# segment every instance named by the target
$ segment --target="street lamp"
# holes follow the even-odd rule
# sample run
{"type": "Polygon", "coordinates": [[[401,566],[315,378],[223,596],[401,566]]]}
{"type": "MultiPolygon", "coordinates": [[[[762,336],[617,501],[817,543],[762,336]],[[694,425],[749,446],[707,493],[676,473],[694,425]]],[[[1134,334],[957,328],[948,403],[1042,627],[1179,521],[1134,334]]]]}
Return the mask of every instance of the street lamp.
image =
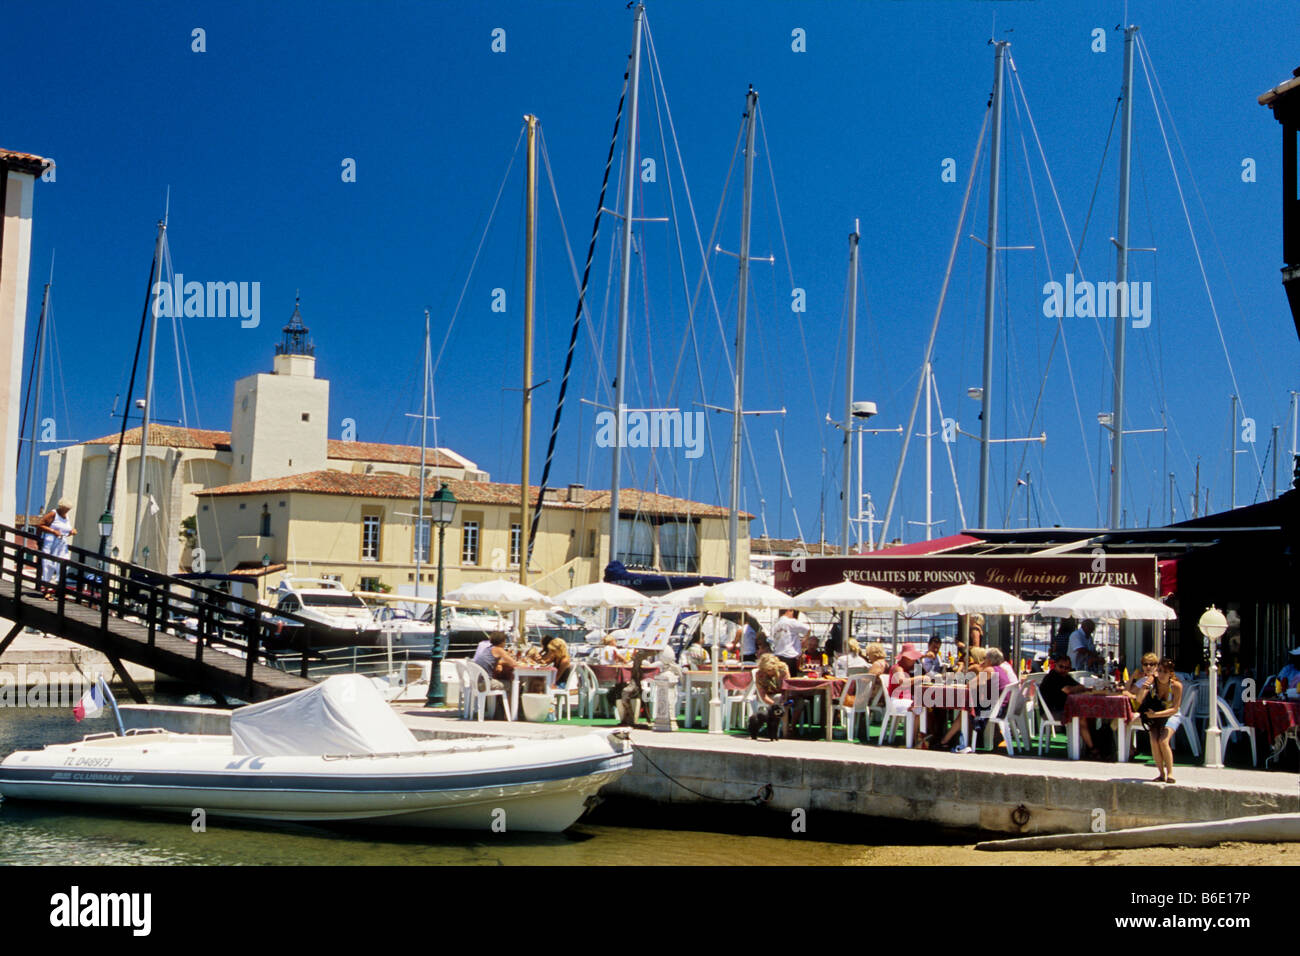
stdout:
{"type": "Polygon", "coordinates": [[[1206,758],[1204,766],[1208,768],[1223,768],[1221,739],[1218,717],[1217,663],[1218,651],[1217,642],[1227,630],[1227,621],[1223,613],[1212,604],[1202,615],[1198,622],[1199,631],[1208,639],[1210,648],[1209,661],[1209,692],[1208,724],[1206,735],[1206,758]]]}
{"type": "Polygon", "coordinates": [[[444,589],[444,578],[443,545],[446,526],[454,520],[457,501],[445,482],[431,498],[430,518],[438,527],[438,560],[435,609],[434,616],[435,628],[430,657],[431,666],[426,706],[441,706],[445,701],[445,692],[441,679],[441,664],[445,653],[441,628],[442,601],[444,589]]]}
{"type": "Polygon", "coordinates": [[[101,556],[105,554],[108,543],[111,539],[113,527],[113,516],[111,511],[105,511],[100,517],[97,524],[97,529],[100,536],[98,551],[101,556]]]}

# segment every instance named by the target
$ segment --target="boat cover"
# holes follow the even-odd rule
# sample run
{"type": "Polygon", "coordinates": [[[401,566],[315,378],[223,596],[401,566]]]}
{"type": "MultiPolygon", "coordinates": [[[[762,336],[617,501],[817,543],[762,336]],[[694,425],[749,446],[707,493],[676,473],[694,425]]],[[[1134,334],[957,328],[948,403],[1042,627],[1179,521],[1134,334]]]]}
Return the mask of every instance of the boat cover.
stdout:
{"type": "Polygon", "coordinates": [[[419,747],[415,738],[368,679],[356,674],[333,676],[312,688],[235,710],[231,717],[231,732],[235,754],[265,756],[411,752],[419,747]]]}

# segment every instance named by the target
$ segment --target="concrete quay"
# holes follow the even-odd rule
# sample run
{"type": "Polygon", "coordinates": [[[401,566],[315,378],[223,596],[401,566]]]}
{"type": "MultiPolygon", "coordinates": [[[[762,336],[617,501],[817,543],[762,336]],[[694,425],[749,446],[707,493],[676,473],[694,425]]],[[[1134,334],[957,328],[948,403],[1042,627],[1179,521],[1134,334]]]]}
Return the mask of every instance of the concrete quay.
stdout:
{"type": "MultiPolygon", "coordinates": [[[[38,677],[47,684],[50,680],[70,679],[67,675],[79,675],[92,678],[100,674],[112,684],[119,682],[113,666],[106,656],[100,652],[61,638],[40,633],[23,632],[19,634],[0,658],[0,673],[11,675],[12,680],[30,687],[38,677]]],[[[154,683],[155,671],[126,661],[123,665],[136,683],[154,683]]]]}
{"type": "MultiPolygon", "coordinates": [[[[835,812],[1015,835],[1063,833],[1218,820],[1251,815],[1300,812],[1300,778],[1290,772],[1178,767],[1176,785],[1150,782],[1153,769],[1144,764],[1119,764],[982,753],[969,755],[817,740],[752,741],[743,737],[636,730],[630,736],[637,750],[632,770],[603,791],[606,795],[682,805],[754,799],[773,812],[835,812]]],[[[591,727],[559,724],[460,720],[455,710],[431,710],[416,702],[398,703],[392,707],[418,739],[487,737],[544,738],[589,733],[591,727]]],[[[162,726],[182,732],[228,733],[229,711],[129,705],[121,707],[125,726],[162,726]]]]}
{"type": "MultiPolygon", "coordinates": [[[[1102,826],[1107,830],[1300,811],[1300,778],[1287,772],[1178,767],[1176,785],[1153,783],[1154,769],[1142,764],[1119,764],[987,753],[963,754],[817,740],[754,741],[738,736],[632,731],[637,754],[632,770],[602,792],[611,797],[623,796],[668,804],[703,804],[766,797],[762,804],[773,811],[835,812],[1018,835],[1081,832],[1102,826]]],[[[410,705],[394,705],[417,736],[548,736],[587,732],[589,728],[569,725],[459,721],[454,714],[410,705]]]]}

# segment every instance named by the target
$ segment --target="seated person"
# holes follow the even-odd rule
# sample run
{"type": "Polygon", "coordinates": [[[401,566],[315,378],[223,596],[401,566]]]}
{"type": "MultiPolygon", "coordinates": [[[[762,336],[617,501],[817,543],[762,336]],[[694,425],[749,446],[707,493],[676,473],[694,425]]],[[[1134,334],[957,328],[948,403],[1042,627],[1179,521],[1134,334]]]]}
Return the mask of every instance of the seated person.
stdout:
{"type": "Polygon", "coordinates": [[[646,649],[639,649],[634,652],[632,658],[630,680],[615,685],[609,692],[610,699],[619,718],[620,726],[635,727],[641,704],[643,671],[644,664],[657,656],[659,652],[646,649]]]}
{"type": "Polygon", "coordinates": [[[856,639],[849,638],[847,651],[837,656],[834,661],[833,672],[837,677],[845,677],[850,668],[862,668],[869,667],[868,661],[862,656],[860,646],[856,639]]]}
{"type": "MultiPolygon", "coordinates": [[[[514,669],[520,664],[506,649],[507,636],[503,631],[490,632],[488,639],[480,642],[473,658],[473,662],[484,669],[488,673],[490,687],[494,690],[504,690],[513,677],[514,669]]],[[[506,719],[504,711],[498,710],[496,719],[506,719]]]]}
{"type": "Polygon", "coordinates": [[[887,685],[887,693],[892,697],[912,699],[912,685],[920,679],[920,675],[913,676],[916,664],[922,657],[921,652],[911,645],[907,645],[900,652],[896,661],[889,674],[887,685]]]}
{"type": "Polygon", "coordinates": [[[1277,680],[1282,684],[1282,693],[1285,697],[1289,692],[1300,689],[1300,645],[1288,652],[1289,661],[1277,675],[1277,680]]]}
{"type": "Polygon", "coordinates": [[[626,665],[629,661],[629,657],[626,652],[617,647],[616,640],[612,634],[606,634],[602,639],[602,645],[596,656],[598,664],[609,666],[626,665]]]}
{"type": "Polygon", "coordinates": [[[766,729],[769,739],[775,740],[780,734],[780,723],[783,716],[783,682],[790,677],[788,666],[773,654],[768,653],[759,657],[754,674],[756,712],[749,722],[748,727],[751,738],[756,740],[761,730],[766,729]]]}
{"type": "MultiPolygon", "coordinates": [[[[572,662],[568,651],[567,642],[560,638],[554,636],[548,643],[538,661],[538,665],[555,667],[556,673],[554,680],[554,686],[562,688],[567,680],[572,666],[572,662]]],[[[529,679],[528,693],[545,693],[547,689],[547,681],[545,677],[535,677],[529,679]]]]}
{"type": "Polygon", "coordinates": [[[809,632],[802,640],[800,664],[801,673],[813,670],[820,672],[824,665],[824,656],[821,651],[818,638],[809,632]]]}
{"type": "Polygon", "coordinates": [[[687,670],[702,670],[708,668],[711,662],[710,655],[701,642],[701,635],[697,632],[691,639],[688,645],[682,652],[680,661],[683,668],[687,670]]]}
{"type": "MultiPolygon", "coordinates": [[[[1063,657],[1056,660],[1051,670],[1039,685],[1039,692],[1046,707],[1056,720],[1065,723],[1064,716],[1065,699],[1067,695],[1090,692],[1070,675],[1071,661],[1069,657],[1063,657]]],[[[1080,720],[1080,728],[1082,740],[1090,756],[1096,758],[1101,755],[1092,742],[1087,720],[1080,720]]]]}
{"type": "Polygon", "coordinates": [[[887,653],[883,644],[878,642],[872,642],[865,648],[865,656],[868,668],[868,673],[875,676],[883,676],[888,669],[887,660],[887,653]]]}
{"type": "Polygon", "coordinates": [[[941,656],[942,641],[938,635],[933,635],[928,644],[927,650],[922,658],[921,663],[922,674],[927,676],[936,673],[941,673],[944,669],[944,663],[941,656]]]}

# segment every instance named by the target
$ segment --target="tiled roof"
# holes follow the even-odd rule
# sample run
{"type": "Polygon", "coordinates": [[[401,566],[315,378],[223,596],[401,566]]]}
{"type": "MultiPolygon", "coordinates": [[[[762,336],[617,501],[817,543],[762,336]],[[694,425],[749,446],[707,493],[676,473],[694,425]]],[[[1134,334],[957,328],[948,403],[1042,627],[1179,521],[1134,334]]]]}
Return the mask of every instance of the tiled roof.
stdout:
{"type": "Polygon", "coordinates": [[[839,555],[841,551],[840,547],[832,544],[814,542],[810,543],[795,539],[772,538],[765,536],[750,538],[750,554],[771,554],[784,556],[793,554],[796,550],[800,550],[809,555],[839,555]]]}
{"type": "Polygon", "coordinates": [[[39,175],[54,164],[52,160],[32,154],[0,148],[0,165],[23,172],[39,175]]]}
{"type": "MultiPolygon", "coordinates": [[[[149,445],[159,447],[188,448],[224,451],[230,451],[230,433],[224,431],[195,429],[176,426],[150,423],[149,445]]],[[[124,439],[125,445],[139,445],[142,432],[141,426],[126,431],[124,439]]],[[[115,433],[88,441],[86,445],[117,445],[120,436],[115,433]]]]}
{"type": "MultiPolygon", "coordinates": [[[[421,448],[414,446],[345,441],[329,439],[326,457],[333,460],[362,461],[419,465],[421,448]]],[[[160,447],[189,448],[227,451],[231,449],[229,431],[195,429],[151,423],[149,435],[150,445],[160,447]]],[[[442,449],[427,449],[426,460],[428,467],[460,468],[463,464],[442,449]]],[[[127,430],[124,443],[128,445],[139,445],[142,428],[137,427],[127,430]]],[[[118,441],[118,434],[111,434],[85,442],[90,445],[115,445],[118,441]]]]}
{"type": "MultiPolygon", "coordinates": [[[[368,475],[327,470],[215,487],[198,492],[199,497],[292,492],[410,500],[419,494],[419,482],[416,476],[372,474],[368,475]]],[[[725,508],[665,495],[625,489],[620,492],[620,512],[660,516],[685,515],[720,517],[729,514],[725,508]]],[[[449,480],[445,482],[460,504],[490,504],[513,505],[520,501],[520,485],[505,483],[449,480]]],[[[609,492],[583,489],[559,489],[558,500],[548,497],[545,507],[598,511],[609,508],[609,492]]],[[[536,506],[539,488],[530,486],[530,505],[536,506]]],[[[425,482],[426,497],[438,490],[434,482],[425,482]]],[[[743,511],[741,517],[753,518],[743,511]]]]}
{"type": "MultiPolygon", "coordinates": [[[[421,458],[421,450],[419,446],[400,445],[337,440],[331,439],[328,443],[327,458],[337,460],[366,461],[418,465],[421,458]]],[[[459,468],[463,465],[440,449],[428,448],[425,452],[426,467],[459,468]]]]}

